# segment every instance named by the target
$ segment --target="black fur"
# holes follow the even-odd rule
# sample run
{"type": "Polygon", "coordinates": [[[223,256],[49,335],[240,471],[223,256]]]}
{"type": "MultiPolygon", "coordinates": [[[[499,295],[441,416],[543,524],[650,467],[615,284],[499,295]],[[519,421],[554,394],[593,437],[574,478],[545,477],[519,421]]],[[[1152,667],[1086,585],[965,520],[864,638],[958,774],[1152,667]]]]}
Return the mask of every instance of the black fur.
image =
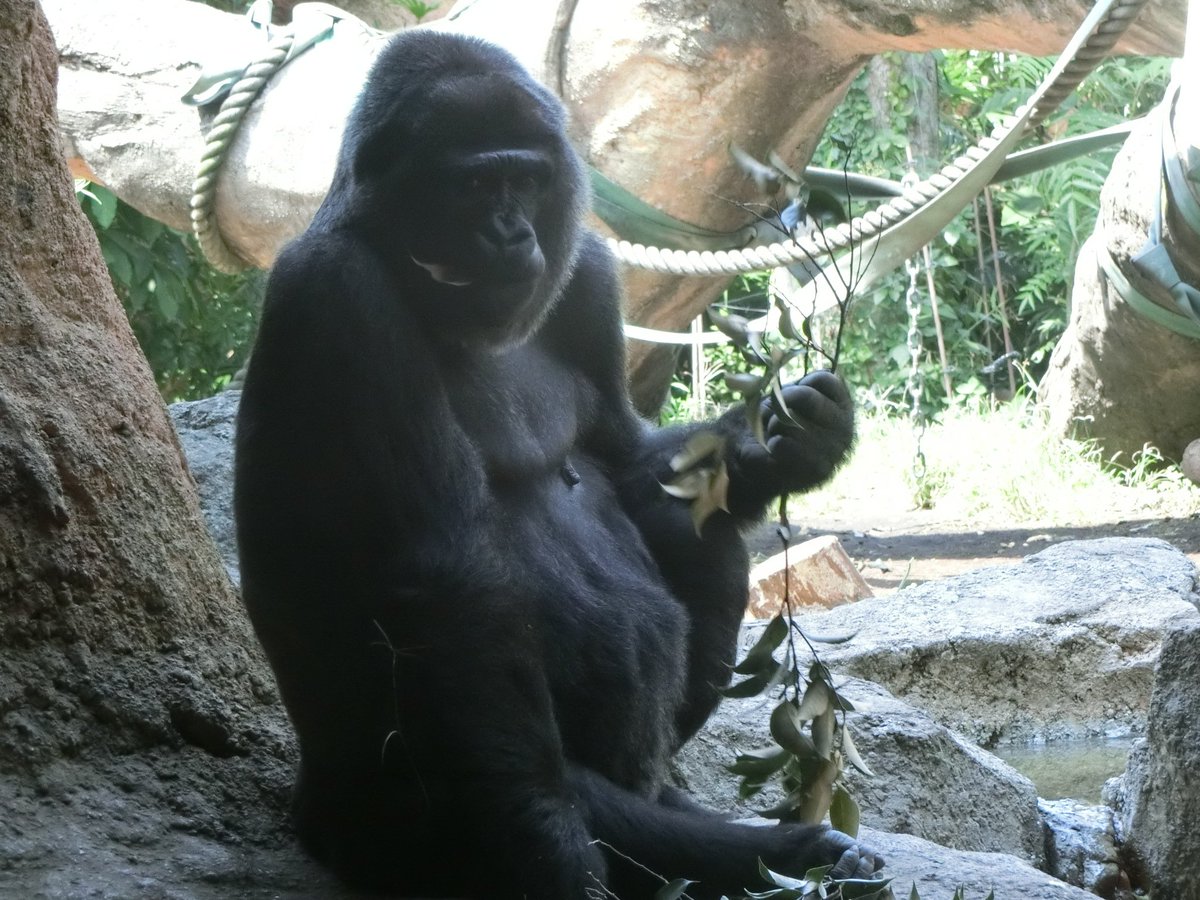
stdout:
{"type": "Polygon", "coordinates": [[[283,252],[273,272],[237,421],[236,508],[244,597],[299,735],[302,759],[294,803],[297,828],[307,849],[354,884],[419,896],[577,898],[607,887],[625,900],[652,896],[656,883],[628,859],[664,876],[699,879],[692,896],[714,896],[757,884],[757,860],[788,873],[839,860],[842,874],[873,872],[877,860],[850,838],[822,828],[740,826],[693,807],[662,787],[666,761],[709,715],[728,676],[746,596],[747,556],[738,531],[781,491],[807,488],[829,476],[851,443],[853,417],[846,391],[834,376],[817,375],[787,389],[801,432],[770,416],[771,453],[754,443],[737,412],[713,424],[727,438],[732,514],[717,513],[696,537],[686,502],[663,493],[669,460],[694,429],[653,430],[633,414],[626,392],[617,277],[607,247],[580,225],[588,198],[581,163],[566,142],[563,110],[507,53],[481,42],[419,29],[401,35],[382,53],[348,125],[334,185],[309,230],[283,252]]]}

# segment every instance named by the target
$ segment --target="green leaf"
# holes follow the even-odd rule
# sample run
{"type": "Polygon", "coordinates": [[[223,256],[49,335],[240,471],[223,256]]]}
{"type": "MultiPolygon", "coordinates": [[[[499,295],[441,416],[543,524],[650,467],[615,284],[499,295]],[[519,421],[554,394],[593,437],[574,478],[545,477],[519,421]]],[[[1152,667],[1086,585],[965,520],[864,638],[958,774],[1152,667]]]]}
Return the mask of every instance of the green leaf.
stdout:
{"type": "Polygon", "coordinates": [[[843,786],[839,785],[834,790],[829,810],[830,822],[834,829],[841,831],[853,837],[857,836],[860,823],[860,812],[857,804],[843,786]]]}
{"type": "Polygon", "coordinates": [[[751,677],[722,689],[722,694],[727,697],[736,698],[746,698],[759,695],[773,686],[778,684],[790,669],[784,663],[779,663],[772,668],[768,668],[751,677]]]}
{"type": "Polygon", "coordinates": [[[732,669],[734,673],[745,675],[755,673],[774,661],[772,654],[780,645],[786,637],[788,632],[788,623],[782,614],[777,614],[768,624],[759,638],[747,653],[744,659],[732,669]]]}
{"type": "Polygon", "coordinates": [[[799,716],[797,704],[790,700],[785,700],[775,707],[770,718],[770,733],[779,745],[798,757],[811,757],[817,755],[813,740],[802,731],[803,721],[799,716]]]}
{"type": "Polygon", "coordinates": [[[812,731],[813,742],[819,755],[824,759],[831,759],[835,726],[835,713],[831,705],[826,707],[825,711],[813,718],[812,731]]]}
{"type": "Polygon", "coordinates": [[[133,266],[127,253],[110,242],[101,242],[101,252],[113,280],[117,283],[127,287],[131,284],[133,277],[133,266]]]}
{"type": "Polygon", "coordinates": [[[849,728],[844,724],[842,728],[842,744],[841,748],[843,755],[848,762],[866,776],[873,777],[874,774],[862,759],[851,737],[849,728]]]}
{"type": "Polygon", "coordinates": [[[759,874],[768,882],[776,886],[804,891],[813,890],[823,879],[826,872],[822,871],[815,879],[807,876],[803,880],[772,871],[759,859],[759,874]]]}
{"type": "Polygon", "coordinates": [[[772,747],[751,751],[747,751],[739,754],[735,762],[727,767],[732,774],[744,777],[766,779],[781,769],[788,760],[787,752],[777,747],[772,747]]]}
{"type": "Polygon", "coordinates": [[[871,878],[873,879],[847,879],[836,882],[842,893],[842,900],[887,900],[893,896],[888,889],[891,879],[871,878]]]}
{"type": "Polygon", "coordinates": [[[728,314],[723,312],[715,306],[709,306],[708,311],[710,320],[716,329],[730,339],[737,347],[744,348],[748,346],[749,338],[750,321],[745,317],[735,314],[728,314]]]}
{"type": "Polygon", "coordinates": [[[107,230],[112,224],[116,217],[118,210],[118,199],[112,191],[100,184],[93,183],[87,188],[86,196],[88,196],[93,220],[100,229],[107,230]]]}
{"type": "Polygon", "coordinates": [[[815,678],[810,681],[797,711],[797,716],[803,721],[814,719],[829,710],[831,706],[831,690],[824,680],[815,678]]]}
{"type": "Polygon", "coordinates": [[[723,377],[726,385],[733,391],[739,394],[760,396],[763,385],[763,380],[761,376],[750,373],[730,372],[724,372],[723,377]]]}

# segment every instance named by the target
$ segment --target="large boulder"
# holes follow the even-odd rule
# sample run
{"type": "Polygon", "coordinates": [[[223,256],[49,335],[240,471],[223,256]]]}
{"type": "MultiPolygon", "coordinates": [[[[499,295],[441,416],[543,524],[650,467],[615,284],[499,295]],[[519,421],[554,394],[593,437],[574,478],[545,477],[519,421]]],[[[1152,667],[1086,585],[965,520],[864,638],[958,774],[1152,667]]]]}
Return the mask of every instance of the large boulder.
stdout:
{"type": "Polygon", "coordinates": [[[1061,543],[1013,565],[993,567],[824,611],[808,613],[797,619],[804,630],[814,634],[854,634],[846,643],[826,647],[821,655],[836,671],[881,683],[896,695],[931,713],[935,719],[987,747],[1003,741],[1048,740],[1144,729],[1155,665],[1165,633],[1185,622],[1199,622],[1196,568],[1184,554],[1163,541],[1131,537],[1061,543]]]}
{"type": "Polygon", "coordinates": [[[923,900],[949,900],[961,886],[965,900],[984,900],[992,891],[998,900],[1096,900],[1096,895],[1058,880],[1020,860],[1006,854],[952,850],[910,835],[882,833],[870,828],[862,828],[859,837],[882,852],[887,862],[885,873],[892,879],[891,888],[897,898],[909,898],[911,886],[915,886],[923,900]]]}
{"type": "MultiPolygon", "coordinates": [[[[1200,438],[1200,403],[1188,402],[1200,377],[1200,340],[1179,334],[1144,315],[1122,296],[1101,267],[1108,259],[1145,294],[1163,305],[1163,312],[1178,313],[1170,296],[1140,281],[1129,260],[1144,248],[1160,191],[1163,155],[1160,116],[1148,116],[1140,123],[1115,160],[1103,190],[1096,231],[1082,246],[1075,269],[1068,327],[1055,348],[1039,394],[1049,414],[1051,427],[1062,433],[1096,439],[1106,457],[1118,454],[1126,465],[1150,442],[1171,459],[1180,460],[1189,443],[1200,438]]],[[[1192,285],[1200,284],[1200,238],[1181,221],[1170,222],[1164,238],[1181,277],[1192,285]]]]}
{"type": "MultiPolygon", "coordinates": [[[[1044,840],[1033,783],[1000,760],[876,685],[855,678],[839,684],[839,691],[856,706],[847,719],[856,745],[875,775],[869,778],[851,770],[846,776],[848,787],[860,806],[863,822],[876,829],[912,834],[951,848],[978,851],[1001,851],[1039,865],[1044,861],[1044,840]]],[[[779,788],[769,786],[748,804],[738,801],[736,778],[725,770],[739,752],[772,744],[767,724],[773,701],[755,698],[725,700],[704,728],[675,758],[676,782],[708,807],[746,815],[780,801],[779,788]]]]}
{"type": "Polygon", "coordinates": [[[1105,806],[1092,806],[1069,799],[1039,801],[1039,808],[1046,826],[1046,871],[1063,881],[1084,888],[1101,897],[1114,898],[1117,889],[1129,889],[1129,881],[1120,859],[1113,810],[1105,806]]]}
{"type": "Polygon", "coordinates": [[[1200,625],[1188,621],[1164,640],[1151,704],[1147,736],[1133,752],[1121,785],[1114,791],[1125,836],[1127,858],[1155,897],[1189,900],[1200,899],[1200,697],[1200,625]]]}

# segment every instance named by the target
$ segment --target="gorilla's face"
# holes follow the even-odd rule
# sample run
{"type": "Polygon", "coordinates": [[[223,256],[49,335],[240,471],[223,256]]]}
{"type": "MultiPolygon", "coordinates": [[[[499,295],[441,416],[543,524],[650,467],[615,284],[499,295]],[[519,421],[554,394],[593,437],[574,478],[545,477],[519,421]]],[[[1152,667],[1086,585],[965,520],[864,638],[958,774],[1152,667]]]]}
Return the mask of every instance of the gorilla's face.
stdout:
{"type": "Polygon", "coordinates": [[[389,119],[363,142],[355,174],[371,198],[371,239],[405,278],[410,299],[422,305],[422,317],[436,331],[457,342],[501,348],[524,340],[537,328],[557,298],[573,263],[585,194],[579,160],[562,136],[562,114],[555,101],[525,77],[469,73],[444,75],[427,91],[389,110],[389,119]]]}

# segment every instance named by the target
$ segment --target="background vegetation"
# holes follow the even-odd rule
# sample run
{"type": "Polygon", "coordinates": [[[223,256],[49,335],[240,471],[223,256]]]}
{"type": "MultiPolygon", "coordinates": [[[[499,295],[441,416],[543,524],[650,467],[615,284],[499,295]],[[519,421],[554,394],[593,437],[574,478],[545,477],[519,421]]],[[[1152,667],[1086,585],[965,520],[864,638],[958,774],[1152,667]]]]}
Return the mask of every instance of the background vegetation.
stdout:
{"type": "MultiPolygon", "coordinates": [[[[1075,255],[1092,228],[1112,150],[996,187],[993,192],[999,252],[994,254],[984,215],[978,227],[970,209],[952,223],[931,248],[954,400],[987,396],[993,384],[980,370],[1004,352],[994,261],[998,256],[1013,344],[1023,360],[1026,387],[1036,381],[1064,327],[1075,255]]],[[[253,334],[263,283],[261,272],[229,277],[206,266],[192,238],[146,218],[98,185],[79,184],[81,205],[96,228],[114,283],[167,401],[205,397],[225,387],[243,364],[253,334]]],[[[960,153],[1021,103],[1048,69],[1049,61],[999,53],[940,52],[920,57],[898,54],[884,57],[858,78],[830,125],[814,163],[898,179],[905,174],[909,149],[915,148],[921,176],[960,153]]],[[[840,361],[840,372],[854,386],[865,409],[902,411],[909,360],[904,274],[900,271],[854,300],[840,361]]],[[[1168,78],[1167,60],[1124,58],[1106,61],[1045,128],[1045,139],[1090,131],[1147,112],[1161,97],[1168,78]]],[[[923,305],[918,323],[923,344],[924,405],[931,415],[946,407],[932,319],[922,275],[923,305]]],[[[666,414],[671,419],[694,409],[690,360],[682,360],[666,414]]],[[[735,281],[725,299],[731,308],[763,301],[766,288],[765,272],[735,281]]],[[[713,372],[741,370],[740,357],[727,345],[707,351],[706,367],[713,372]]],[[[716,376],[703,387],[709,409],[736,399],[716,376]]],[[[229,9],[241,9],[242,0],[224,0],[229,9]]]]}
{"type": "MultiPolygon", "coordinates": [[[[996,380],[980,371],[1003,353],[1002,318],[1006,318],[1013,346],[1025,366],[1018,385],[1029,389],[1045,370],[1050,352],[1065,328],[1075,258],[1095,224],[1101,190],[1116,147],[992,188],[998,252],[993,251],[984,204],[977,215],[970,208],[952,222],[930,248],[953,397],[946,399],[924,272],[919,280],[923,303],[918,323],[923,345],[924,408],[930,417],[960,399],[989,396],[996,380]],[[998,259],[1007,317],[1002,316],[995,272],[998,259]]],[[[887,54],[860,75],[829,125],[813,164],[900,180],[909,168],[908,155],[917,156],[916,175],[926,176],[987,134],[1026,99],[1052,65],[1050,60],[999,53],[948,51],[925,55],[887,54]]],[[[902,269],[853,299],[839,367],[866,409],[905,410],[904,388],[909,366],[905,297],[907,277],[902,269]]],[[[1147,113],[1161,99],[1169,79],[1169,59],[1124,57],[1104,62],[1037,135],[1046,140],[1086,133],[1147,113]]],[[[754,273],[731,284],[723,304],[734,309],[765,308],[766,276],[754,273]]],[[[692,364],[684,359],[677,373],[667,417],[686,416],[691,405],[692,364]]],[[[713,372],[741,370],[740,356],[724,347],[709,351],[707,363],[713,372]]],[[[735,399],[716,377],[710,379],[707,400],[720,406],[735,399]]],[[[861,215],[867,206],[851,203],[848,212],[861,215]]]]}

